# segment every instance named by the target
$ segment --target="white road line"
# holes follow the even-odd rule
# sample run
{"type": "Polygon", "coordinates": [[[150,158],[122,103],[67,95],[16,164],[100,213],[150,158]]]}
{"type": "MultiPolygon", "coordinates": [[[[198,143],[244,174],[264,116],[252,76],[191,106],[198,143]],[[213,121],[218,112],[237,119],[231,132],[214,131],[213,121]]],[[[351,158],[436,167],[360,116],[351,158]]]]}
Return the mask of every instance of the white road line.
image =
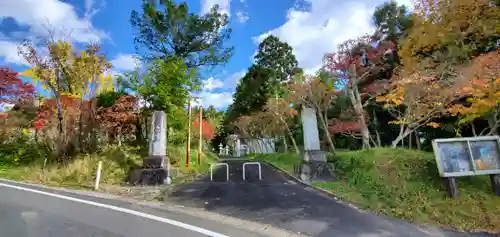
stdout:
{"type": "Polygon", "coordinates": [[[0,181],[0,186],[11,188],[24,191],[30,192],[53,197],[76,202],[95,206],[112,210],[120,212],[138,216],[149,219],[161,222],[182,228],[209,236],[214,237],[229,237],[229,236],[218,233],[202,228],[191,225],[181,222],[149,214],[129,209],[101,203],[70,197],[58,194],[51,193],[29,188],[23,187],[2,183],[0,181]]]}

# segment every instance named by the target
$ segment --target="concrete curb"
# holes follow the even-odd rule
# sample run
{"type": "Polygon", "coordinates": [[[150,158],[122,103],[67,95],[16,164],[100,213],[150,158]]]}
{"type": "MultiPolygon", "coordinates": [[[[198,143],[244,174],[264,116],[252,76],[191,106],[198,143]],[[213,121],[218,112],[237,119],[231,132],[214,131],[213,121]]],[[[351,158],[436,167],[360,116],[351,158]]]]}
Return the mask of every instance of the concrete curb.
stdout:
{"type": "Polygon", "coordinates": [[[118,200],[130,204],[134,204],[162,211],[172,212],[185,215],[203,219],[221,224],[267,236],[273,237],[277,236],[290,237],[309,237],[306,235],[291,232],[287,230],[256,222],[244,220],[229,216],[204,210],[205,209],[188,207],[173,202],[165,201],[161,202],[147,201],[143,201],[106,192],[91,191],[83,190],[77,190],[60,187],[47,186],[42,184],[30,183],[0,178],[0,181],[10,182],[29,186],[79,195],[110,200],[118,200]]]}

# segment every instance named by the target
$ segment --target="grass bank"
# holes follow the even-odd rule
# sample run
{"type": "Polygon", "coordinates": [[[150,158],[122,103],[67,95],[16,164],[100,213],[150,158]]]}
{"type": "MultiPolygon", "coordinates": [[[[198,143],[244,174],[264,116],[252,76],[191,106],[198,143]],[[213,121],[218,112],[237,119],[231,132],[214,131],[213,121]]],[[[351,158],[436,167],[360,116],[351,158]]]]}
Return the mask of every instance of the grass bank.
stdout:
{"type": "MultiPolygon", "coordinates": [[[[76,157],[64,164],[49,164],[44,167],[42,159],[37,160],[28,164],[0,164],[0,177],[9,179],[62,187],[81,188],[92,188],[94,182],[97,165],[99,160],[103,162],[101,177],[101,185],[126,185],[128,176],[131,170],[140,167],[144,153],[139,147],[134,147],[124,146],[122,147],[107,147],[101,152],[94,154],[84,154],[76,157]]],[[[186,167],[186,152],[184,148],[171,146],[166,150],[175,170],[173,180],[175,182],[184,182],[196,179],[199,176],[207,172],[211,163],[215,161],[216,157],[211,153],[204,153],[202,164],[197,164],[197,151],[193,150],[191,153],[192,161],[190,167],[186,167]]]]}
{"type": "MultiPolygon", "coordinates": [[[[361,208],[371,210],[375,212],[417,222],[458,229],[464,231],[484,231],[492,233],[500,233],[500,197],[496,197],[492,192],[488,176],[463,177],[458,179],[460,195],[459,201],[447,197],[447,190],[438,174],[435,161],[432,153],[413,150],[401,149],[378,148],[364,151],[339,152],[336,157],[330,156],[336,165],[339,180],[335,182],[319,182],[312,185],[328,190],[343,200],[354,204],[361,208]]],[[[293,170],[293,165],[301,160],[294,154],[274,154],[258,157],[281,168],[291,174],[293,170]]]]}

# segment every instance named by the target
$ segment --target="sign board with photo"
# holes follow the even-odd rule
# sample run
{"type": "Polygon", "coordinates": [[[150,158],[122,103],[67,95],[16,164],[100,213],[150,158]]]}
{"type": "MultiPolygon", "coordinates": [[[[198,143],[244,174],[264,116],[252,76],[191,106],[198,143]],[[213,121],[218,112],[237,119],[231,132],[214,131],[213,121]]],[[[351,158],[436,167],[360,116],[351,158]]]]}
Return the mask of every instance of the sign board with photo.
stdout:
{"type": "Polygon", "coordinates": [[[483,136],[481,137],[451,138],[445,139],[435,139],[432,143],[439,172],[442,177],[454,177],[480,175],[500,174],[500,136],[483,136]]]}

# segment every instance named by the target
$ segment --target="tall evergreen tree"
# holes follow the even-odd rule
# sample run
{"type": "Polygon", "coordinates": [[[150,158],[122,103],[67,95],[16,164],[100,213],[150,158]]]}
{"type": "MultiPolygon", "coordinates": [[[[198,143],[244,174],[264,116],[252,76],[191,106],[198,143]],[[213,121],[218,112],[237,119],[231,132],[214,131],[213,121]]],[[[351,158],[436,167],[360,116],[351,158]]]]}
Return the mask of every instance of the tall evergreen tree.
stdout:
{"type": "Polygon", "coordinates": [[[189,69],[201,66],[214,66],[226,63],[233,54],[233,47],[226,47],[224,43],[230,38],[231,30],[228,26],[228,16],[218,12],[218,7],[216,4],[210,12],[204,15],[199,15],[194,13],[190,13],[186,2],[177,4],[170,0],[160,1],[162,10],[158,10],[155,4],[151,4],[151,0],[143,2],[142,12],[132,11],[131,18],[131,24],[135,28],[136,32],[134,41],[137,49],[143,58],[149,61],[160,58],[168,58],[174,56],[184,59],[186,65],[189,69]]]}

